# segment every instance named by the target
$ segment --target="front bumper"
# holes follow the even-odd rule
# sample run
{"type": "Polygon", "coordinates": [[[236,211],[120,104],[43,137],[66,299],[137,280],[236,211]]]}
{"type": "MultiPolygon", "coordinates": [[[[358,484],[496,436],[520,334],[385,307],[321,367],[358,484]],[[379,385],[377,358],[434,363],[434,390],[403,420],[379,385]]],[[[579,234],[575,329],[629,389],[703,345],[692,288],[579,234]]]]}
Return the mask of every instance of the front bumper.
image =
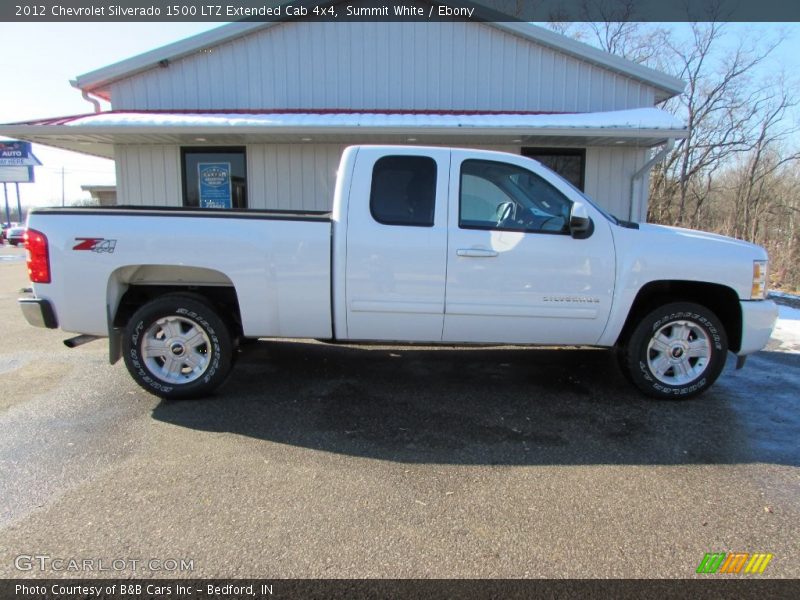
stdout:
{"type": "Polygon", "coordinates": [[[772,300],[754,300],[752,301],[740,301],[742,316],[742,335],[740,348],[736,354],[742,356],[754,353],[764,348],[768,342],[778,316],[778,307],[772,300]]]}
{"type": "Polygon", "coordinates": [[[20,298],[18,302],[24,316],[29,324],[38,327],[43,327],[53,329],[58,328],[58,322],[52,306],[48,300],[36,298],[20,298]]]}

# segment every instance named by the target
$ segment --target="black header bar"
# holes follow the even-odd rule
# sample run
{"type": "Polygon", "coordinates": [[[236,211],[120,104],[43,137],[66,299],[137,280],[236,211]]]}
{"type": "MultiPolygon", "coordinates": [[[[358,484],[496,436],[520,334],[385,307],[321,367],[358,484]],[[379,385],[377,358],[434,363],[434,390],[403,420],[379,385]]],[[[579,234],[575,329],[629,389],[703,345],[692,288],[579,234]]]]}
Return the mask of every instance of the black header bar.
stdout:
{"type": "Polygon", "coordinates": [[[183,22],[280,21],[297,19],[334,22],[358,21],[377,22],[405,21],[426,22],[438,21],[531,22],[556,21],[630,21],[663,22],[712,21],[753,22],[785,22],[800,21],[800,2],[793,0],[681,0],[670,2],[662,0],[497,0],[300,0],[293,2],[277,0],[9,0],[0,3],[0,21],[13,22],[183,22]]]}
{"type": "Polygon", "coordinates": [[[589,580],[486,580],[415,580],[411,579],[393,580],[291,580],[287,579],[257,580],[162,579],[158,580],[112,579],[32,579],[0,580],[0,598],[7,600],[91,600],[96,598],[106,600],[211,600],[249,599],[254,600],[334,600],[387,599],[422,600],[455,599],[466,600],[490,598],[507,600],[544,598],[553,599],[613,598],[619,600],[718,599],[756,600],[800,597],[800,580],[755,579],[753,575],[743,575],[737,579],[709,575],[702,578],[683,580],[589,580]]]}

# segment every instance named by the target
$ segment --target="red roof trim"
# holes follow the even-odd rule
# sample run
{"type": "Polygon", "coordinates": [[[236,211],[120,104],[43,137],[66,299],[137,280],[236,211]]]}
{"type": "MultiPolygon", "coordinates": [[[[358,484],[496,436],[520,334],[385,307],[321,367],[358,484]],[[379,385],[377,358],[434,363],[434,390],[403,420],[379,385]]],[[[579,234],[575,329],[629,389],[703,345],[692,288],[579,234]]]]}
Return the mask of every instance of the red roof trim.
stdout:
{"type": "Polygon", "coordinates": [[[274,114],[318,114],[322,115],[343,114],[415,115],[483,116],[488,115],[532,115],[577,114],[572,112],[544,111],[494,110],[443,110],[435,109],[413,110],[383,109],[342,109],[334,108],[312,109],[287,109],[213,109],[209,110],[191,109],[157,110],[113,110],[96,113],[88,113],[11,123],[7,125],[23,125],[40,126],[63,125],[82,118],[98,115],[121,114],[175,114],[198,115],[232,114],[251,115],[274,114]]]}
{"type": "Polygon", "coordinates": [[[61,125],[77,119],[91,116],[95,114],[102,114],[100,113],[86,113],[82,114],[62,116],[58,117],[53,117],[28,121],[24,121],[9,123],[5,125],[61,125]]]}

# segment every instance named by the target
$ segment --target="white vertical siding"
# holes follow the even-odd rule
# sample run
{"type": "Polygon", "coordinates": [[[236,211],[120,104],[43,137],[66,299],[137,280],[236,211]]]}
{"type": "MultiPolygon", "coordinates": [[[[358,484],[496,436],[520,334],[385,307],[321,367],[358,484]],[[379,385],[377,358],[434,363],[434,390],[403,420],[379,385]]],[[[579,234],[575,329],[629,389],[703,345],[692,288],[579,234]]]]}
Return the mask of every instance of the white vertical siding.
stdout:
{"type": "Polygon", "coordinates": [[[634,202],[633,215],[630,214],[631,190],[631,177],[646,161],[648,150],[643,148],[613,147],[588,147],[586,156],[585,192],[613,214],[623,219],[644,220],[647,208],[647,176],[634,189],[634,202]]]}
{"type": "MultiPolygon", "coordinates": [[[[332,144],[254,144],[247,146],[248,202],[250,208],[263,209],[308,210],[331,210],[337,168],[344,145],[332,144]]],[[[169,145],[116,145],[115,150],[117,173],[118,203],[131,205],[182,206],[180,147],[169,145]]]]}
{"type": "Polygon", "coordinates": [[[279,24],[172,62],[167,68],[157,67],[111,84],[112,106],[116,109],[235,109],[304,108],[574,111],[604,111],[654,105],[654,89],[640,82],[485,24],[465,22],[443,23],[333,23],[300,21],[279,24]]]}
{"type": "Polygon", "coordinates": [[[178,206],[182,204],[181,183],[180,150],[178,146],[154,145],[115,145],[115,154],[117,181],[117,203],[135,205],[178,206]]]}
{"type": "MultiPolygon", "coordinates": [[[[252,144],[247,146],[248,202],[250,208],[259,209],[307,210],[331,210],[337,169],[344,144],[252,144]]],[[[117,172],[118,204],[169,206],[182,205],[180,147],[170,145],[118,145],[115,149],[117,172]]],[[[647,150],[642,148],[588,147],[586,157],[585,192],[602,206],[621,218],[628,219],[630,211],[631,177],[646,162],[647,150]]],[[[633,220],[645,220],[647,207],[647,176],[634,185],[634,207],[632,216],[633,220]]],[[[519,153],[519,147],[463,144],[469,147],[519,153]]]]}

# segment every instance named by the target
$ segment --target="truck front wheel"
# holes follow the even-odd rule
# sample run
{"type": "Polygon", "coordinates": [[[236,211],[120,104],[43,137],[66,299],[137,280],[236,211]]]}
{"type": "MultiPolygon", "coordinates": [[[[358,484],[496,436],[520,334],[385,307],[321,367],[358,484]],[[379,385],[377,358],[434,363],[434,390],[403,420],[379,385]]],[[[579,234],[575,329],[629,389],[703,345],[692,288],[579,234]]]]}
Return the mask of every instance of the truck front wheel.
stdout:
{"type": "Polygon", "coordinates": [[[728,347],[725,330],[715,314],[701,305],[685,302],[665,304],[646,315],[634,329],[624,350],[623,358],[628,375],[635,385],[647,395],[660,399],[686,399],[700,394],[714,383],[724,367],[728,347]]]}
{"type": "Polygon", "coordinates": [[[212,308],[201,299],[190,295],[172,294],[152,300],[143,306],[132,316],[125,330],[123,352],[125,363],[131,375],[142,388],[162,398],[175,399],[195,398],[207,395],[224,382],[231,369],[233,346],[228,329],[212,308]]]}

